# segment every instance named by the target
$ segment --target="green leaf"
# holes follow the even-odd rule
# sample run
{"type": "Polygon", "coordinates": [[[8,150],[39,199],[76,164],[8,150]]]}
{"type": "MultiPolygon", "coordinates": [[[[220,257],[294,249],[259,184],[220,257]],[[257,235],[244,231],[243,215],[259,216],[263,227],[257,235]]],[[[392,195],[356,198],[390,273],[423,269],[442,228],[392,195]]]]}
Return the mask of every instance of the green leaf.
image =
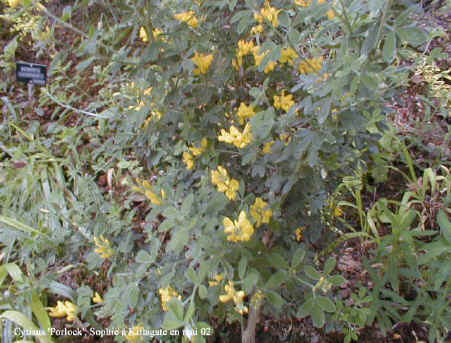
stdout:
{"type": "Polygon", "coordinates": [[[328,277],[328,281],[335,286],[340,286],[345,283],[346,279],[340,275],[333,275],[335,276],[328,277]]]}
{"type": "Polygon", "coordinates": [[[285,280],[286,282],[286,272],[282,271],[278,271],[270,277],[265,286],[265,287],[270,289],[273,288],[278,288],[285,280]]]}
{"type": "Polygon", "coordinates": [[[311,266],[309,265],[308,265],[304,267],[304,271],[308,277],[314,280],[318,280],[320,279],[322,275],[311,266]]]}
{"type": "Polygon", "coordinates": [[[75,297],[75,293],[72,288],[69,287],[61,283],[54,281],[52,281],[49,286],[51,292],[60,295],[73,301],[74,297],[75,297]]]}
{"type": "Polygon", "coordinates": [[[281,11],[278,16],[278,21],[281,26],[286,28],[290,28],[291,24],[291,20],[287,12],[285,11],[281,11]]]}
{"type": "Polygon", "coordinates": [[[195,311],[195,302],[191,300],[187,310],[184,318],[184,322],[191,322],[189,321],[193,318],[195,311]]]}
{"type": "Polygon", "coordinates": [[[143,250],[140,250],[137,255],[136,257],[136,261],[137,263],[150,264],[154,262],[155,262],[155,257],[150,255],[147,251],[143,250]]]}
{"type": "Polygon", "coordinates": [[[173,312],[172,311],[166,313],[163,324],[163,328],[168,329],[166,330],[176,329],[181,327],[184,326],[185,323],[182,321],[176,318],[173,312]]]}
{"type": "Polygon", "coordinates": [[[379,22],[377,20],[370,29],[369,28],[368,34],[363,44],[361,54],[365,56],[368,56],[372,49],[376,46],[377,42],[377,38],[379,26],[379,22]]]}
{"type": "Polygon", "coordinates": [[[49,332],[51,324],[51,322],[47,312],[44,307],[36,291],[32,291],[32,300],[31,307],[32,311],[39,323],[41,328],[45,329],[48,333],[49,332]]]}
{"type": "Polygon", "coordinates": [[[315,327],[319,328],[323,327],[323,326],[325,322],[325,315],[324,311],[319,307],[321,306],[313,306],[311,313],[312,320],[315,327]]]}
{"type": "Polygon", "coordinates": [[[325,274],[328,274],[335,268],[336,264],[336,259],[332,257],[331,257],[326,261],[324,271],[325,274]]]}
{"type": "Polygon", "coordinates": [[[269,302],[276,308],[279,309],[285,304],[285,300],[277,293],[273,292],[267,292],[266,294],[269,302]]]}
{"type": "Polygon", "coordinates": [[[440,230],[441,234],[445,239],[448,243],[451,243],[451,223],[449,220],[447,215],[443,209],[440,209],[437,216],[437,221],[440,227],[440,230]]]}
{"type": "Polygon", "coordinates": [[[193,269],[192,267],[189,267],[186,272],[185,274],[187,278],[193,282],[195,284],[199,284],[200,282],[199,278],[197,274],[193,269]]]}
{"type": "Polygon", "coordinates": [[[254,137],[260,140],[264,140],[270,133],[274,124],[275,114],[273,109],[270,108],[263,112],[260,112],[253,116],[250,120],[251,125],[252,129],[252,133],[254,137]]]}
{"type": "Polygon", "coordinates": [[[237,12],[230,20],[231,25],[232,24],[236,22],[237,22],[243,18],[247,16],[247,17],[251,17],[253,15],[252,12],[253,11],[247,10],[237,12]]]}
{"type": "Polygon", "coordinates": [[[238,270],[238,275],[240,279],[243,279],[247,268],[248,260],[246,256],[242,256],[239,263],[238,270]]]}
{"type": "Polygon", "coordinates": [[[199,288],[199,296],[201,299],[205,299],[206,298],[208,293],[207,289],[205,285],[200,285],[199,288]]]}
{"type": "MultiPolygon", "coordinates": [[[[1,318],[7,319],[24,328],[24,329],[37,332],[39,329],[32,321],[23,314],[21,312],[15,311],[5,311],[0,315],[0,319],[1,318]]],[[[41,335],[40,334],[39,339],[42,343],[53,343],[53,341],[49,336],[45,335],[41,335]]]]}
{"type": "Polygon", "coordinates": [[[2,268],[4,268],[10,276],[15,282],[23,282],[23,274],[19,267],[14,263],[7,263],[2,266],[2,268]]]}
{"type": "Polygon", "coordinates": [[[294,268],[298,266],[303,260],[305,256],[305,251],[303,247],[298,247],[295,252],[292,258],[291,264],[292,268],[294,268]]]}
{"type": "Polygon", "coordinates": [[[244,291],[249,294],[257,283],[260,277],[260,274],[255,270],[253,270],[248,273],[243,281],[244,291]]]}
{"type": "Polygon", "coordinates": [[[324,311],[329,312],[335,312],[336,308],[334,303],[327,297],[323,296],[317,296],[316,301],[316,302],[324,311]]]}
{"type": "Polygon", "coordinates": [[[278,253],[274,252],[270,254],[268,254],[266,259],[270,265],[278,269],[288,269],[289,267],[289,265],[283,256],[278,253]]]}
{"type": "Polygon", "coordinates": [[[312,312],[314,305],[314,303],[313,298],[310,298],[299,307],[296,316],[299,318],[303,318],[309,316],[312,312]]]}
{"type": "Polygon", "coordinates": [[[426,42],[428,38],[427,34],[422,30],[417,27],[405,27],[403,28],[398,28],[397,32],[401,40],[405,41],[409,44],[415,47],[416,47],[426,42]]]}
{"type": "Polygon", "coordinates": [[[396,34],[393,32],[389,32],[386,37],[384,43],[383,52],[383,56],[384,60],[388,63],[392,62],[396,55],[396,34]]]}
{"type": "Polygon", "coordinates": [[[183,322],[184,316],[184,310],[182,302],[177,298],[176,297],[172,297],[167,303],[168,310],[174,314],[175,318],[182,322],[183,322]]]}
{"type": "Polygon", "coordinates": [[[44,234],[39,231],[31,227],[16,220],[15,219],[4,216],[0,216],[0,222],[1,222],[11,227],[24,232],[29,233],[33,233],[41,235],[44,234]]]}

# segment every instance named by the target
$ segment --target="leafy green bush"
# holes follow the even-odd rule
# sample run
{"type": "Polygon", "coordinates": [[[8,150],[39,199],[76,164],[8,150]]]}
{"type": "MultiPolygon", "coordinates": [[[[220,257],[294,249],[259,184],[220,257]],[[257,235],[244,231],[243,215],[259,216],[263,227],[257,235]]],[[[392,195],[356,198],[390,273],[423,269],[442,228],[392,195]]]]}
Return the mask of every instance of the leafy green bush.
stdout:
{"type": "MultiPolygon", "coordinates": [[[[314,254],[307,243],[320,244],[328,239],[319,212],[330,203],[329,195],[341,174],[348,172],[377,147],[378,132],[387,112],[385,102],[390,101],[408,74],[397,62],[398,53],[426,42],[427,35],[409,22],[410,9],[387,1],[249,1],[205,1],[183,2],[123,1],[103,5],[109,10],[83,33],[70,23],[71,13],[86,6],[86,1],[66,7],[63,18],[56,18],[47,7],[35,4],[41,15],[53,19],[82,37],[75,54],[83,60],[74,69],[98,87],[101,100],[90,105],[89,111],[78,111],[99,122],[87,135],[92,140],[94,169],[122,168],[105,161],[110,158],[125,165],[138,159],[153,178],[144,179],[140,173],[132,171],[123,185],[129,186],[130,200],[120,206],[99,192],[92,179],[73,172],[67,176],[72,192],[70,206],[57,210],[78,233],[72,237],[73,249],[87,245],[90,251],[84,255],[89,269],[95,272],[106,258],[112,262],[108,272],[113,283],[104,295],[104,305],[94,313],[99,318],[111,317],[111,327],[197,329],[202,334],[183,338],[203,343],[214,322],[241,322],[244,342],[252,342],[259,313],[281,316],[311,316],[315,326],[322,327],[327,313],[335,312],[336,304],[329,290],[345,282],[341,276],[333,275],[336,260],[330,259],[314,267],[314,254]],[[140,230],[131,230],[132,204],[145,200],[151,205],[140,230]],[[81,236],[84,243],[75,243],[81,236]]],[[[42,101],[53,101],[63,105],[74,98],[61,93],[59,81],[42,91],[42,101]]],[[[59,79],[67,52],[55,54],[51,73],[59,79]]],[[[87,300],[93,291],[85,287],[78,290],[79,302],[87,300]]],[[[65,129],[60,135],[75,138],[76,134],[65,129]]],[[[79,163],[79,153],[74,149],[70,152],[79,163]]],[[[90,311],[87,304],[80,312],[90,311]]],[[[67,203],[64,196],[58,203],[67,203]]]]}

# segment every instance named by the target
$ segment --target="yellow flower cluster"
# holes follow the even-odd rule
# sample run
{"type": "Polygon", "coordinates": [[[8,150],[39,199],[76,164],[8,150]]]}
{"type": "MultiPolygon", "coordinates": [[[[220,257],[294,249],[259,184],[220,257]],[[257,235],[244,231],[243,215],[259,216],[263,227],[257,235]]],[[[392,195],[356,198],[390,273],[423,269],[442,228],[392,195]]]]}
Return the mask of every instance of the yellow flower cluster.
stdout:
{"type": "Polygon", "coordinates": [[[251,130],[251,126],[248,122],[241,133],[235,126],[231,126],[229,133],[225,129],[221,129],[220,135],[218,137],[219,142],[224,142],[232,144],[241,149],[246,147],[252,140],[253,138],[251,130]]]}
{"type": "Polygon", "coordinates": [[[196,51],[195,54],[191,59],[193,62],[197,67],[198,68],[194,69],[194,74],[196,75],[205,74],[207,73],[214,58],[215,57],[211,54],[200,54],[196,51]]]}
{"type": "Polygon", "coordinates": [[[265,143],[265,144],[262,150],[263,155],[264,154],[267,154],[271,153],[272,146],[273,146],[275,142],[273,141],[272,141],[265,143]]]}
{"type": "Polygon", "coordinates": [[[281,52],[281,56],[278,60],[282,63],[287,63],[292,66],[293,64],[294,66],[294,59],[297,59],[299,56],[295,50],[290,47],[286,47],[288,48],[283,48],[281,52]]]}
{"type": "MultiPolygon", "coordinates": [[[[254,58],[255,62],[255,66],[260,66],[264,58],[269,52],[270,51],[266,51],[262,53],[260,53],[260,48],[259,46],[255,46],[252,51],[254,58]]],[[[266,74],[274,70],[277,64],[275,61],[269,61],[265,67],[264,71],[266,74]]]]}
{"type": "Polygon", "coordinates": [[[254,18],[259,24],[263,24],[265,20],[271,23],[274,28],[278,27],[278,13],[282,10],[271,7],[269,1],[266,1],[265,6],[261,8],[259,13],[254,13],[254,18]]]}
{"type": "Polygon", "coordinates": [[[185,22],[188,25],[194,28],[196,28],[198,25],[199,24],[194,11],[187,11],[189,12],[185,12],[177,14],[174,15],[174,18],[181,22],[185,22]]]}
{"type": "Polygon", "coordinates": [[[8,0],[8,4],[11,8],[15,8],[19,6],[21,1],[22,0],[8,0]]]}
{"type": "Polygon", "coordinates": [[[102,235],[98,238],[94,236],[94,242],[97,247],[94,251],[97,253],[104,259],[110,258],[114,253],[113,249],[110,246],[110,241],[107,239],[102,235]]]}
{"type": "Polygon", "coordinates": [[[69,321],[74,321],[77,317],[78,308],[76,305],[69,301],[65,301],[64,303],[61,301],[57,301],[57,305],[55,307],[51,307],[47,308],[49,311],[49,316],[59,318],[67,317],[65,318],[69,321]]]}
{"type": "Polygon", "coordinates": [[[167,304],[167,303],[171,298],[175,297],[179,299],[180,300],[182,299],[180,295],[170,286],[167,286],[169,287],[159,289],[159,293],[161,298],[162,308],[164,312],[168,311],[167,304]]]}
{"type": "Polygon", "coordinates": [[[288,112],[295,103],[293,99],[293,95],[291,94],[285,95],[285,90],[283,90],[280,96],[274,96],[274,107],[277,109],[282,109],[287,112],[288,112]]]}
{"type": "Polygon", "coordinates": [[[248,308],[242,304],[245,297],[245,295],[244,291],[236,291],[233,284],[233,281],[229,281],[227,285],[225,285],[224,289],[226,293],[227,294],[221,295],[219,296],[219,300],[224,303],[228,302],[232,299],[235,305],[235,309],[241,314],[244,314],[248,312],[248,308]]]}
{"type": "Polygon", "coordinates": [[[132,190],[138,192],[143,193],[153,204],[157,205],[161,205],[166,197],[165,191],[163,190],[160,191],[160,196],[155,193],[152,186],[149,182],[145,180],[141,180],[137,179],[137,182],[140,187],[133,187],[132,190]]]}
{"type": "Polygon", "coordinates": [[[210,281],[209,282],[209,286],[212,287],[217,286],[223,279],[223,274],[217,274],[216,276],[215,274],[214,280],[210,281]]]}
{"type": "Polygon", "coordinates": [[[302,74],[307,74],[318,73],[322,68],[323,61],[323,57],[319,57],[317,58],[307,59],[299,64],[299,72],[302,74]]]}
{"type": "Polygon", "coordinates": [[[147,42],[149,41],[147,33],[144,27],[141,27],[139,31],[139,36],[143,42],[147,42]]]}
{"type": "Polygon", "coordinates": [[[305,227],[301,227],[297,228],[295,232],[296,236],[296,241],[300,242],[301,240],[302,242],[303,236],[303,232],[305,229],[305,227]]]}
{"type": "Polygon", "coordinates": [[[243,57],[247,55],[252,53],[255,47],[254,42],[252,41],[247,42],[244,40],[239,40],[238,43],[238,47],[236,51],[236,58],[237,56],[235,67],[240,67],[243,63],[243,57]]]}
{"type": "Polygon", "coordinates": [[[268,207],[268,203],[264,201],[259,197],[257,197],[253,205],[251,206],[250,211],[251,214],[256,221],[255,226],[256,228],[260,227],[263,223],[269,223],[272,216],[272,210],[268,207]]]}
{"type": "Polygon", "coordinates": [[[239,184],[238,180],[233,179],[229,177],[227,170],[221,166],[218,166],[218,171],[212,170],[211,175],[213,185],[217,186],[218,191],[223,193],[231,200],[236,200],[237,192],[239,188],[239,184]]]}
{"type": "Polygon", "coordinates": [[[191,147],[189,148],[190,152],[187,152],[187,151],[183,153],[183,161],[186,165],[187,170],[192,170],[194,167],[194,157],[200,156],[206,149],[208,145],[208,142],[206,138],[203,138],[201,142],[201,146],[199,147],[191,147]]]}
{"type": "Polygon", "coordinates": [[[132,329],[128,331],[128,333],[125,337],[128,342],[132,343],[136,343],[142,340],[143,337],[139,334],[144,330],[144,327],[140,326],[133,326],[133,328],[132,329]]]}
{"type": "Polygon", "coordinates": [[[295,0],[296,5],[303,7],[309,7],[311,4],[311,0],[295,0]]]}
{"type": "Polygon", "coordinates": [[[95,292],[95,294],[93,298],[92,299],[93,302],[97,304],[103,303],[103,299],[98,292],[95,292]]]}
{"type": "Polygon", "coordinates": [[[237,116],[239,117],[239,121],[241,125],[244,124],[244,121],[251,118],[255,115],[255,111],[253,106],[251,105],[246,105],[245,103],[241,102],[237,112],[237,116]]]}
{"type": "Polygon", "coordinates": [[[341,217],[343,214],[343,210],[338,206],[337,205],[334,209],[333,214],[336,217],[341,217]]]}
{"type": "Polygon", "coordinates": [[[225,217],[223,220],[223,224],[225,228],[224,232],[228,234],[227,240],[232,242],[249,241],[254,232],[254,229],[247,217],[246,212],[241,211],[239,215],[238,220],[233,221],[229,218],[225,217]]]}
{"type": "Polygon", "coordinates": [[[264,29],[264,26],[261,24],[260,24],[253,26],[251,29],[251,34],[254,35],[258,34],[263,33],[264,29]]]}

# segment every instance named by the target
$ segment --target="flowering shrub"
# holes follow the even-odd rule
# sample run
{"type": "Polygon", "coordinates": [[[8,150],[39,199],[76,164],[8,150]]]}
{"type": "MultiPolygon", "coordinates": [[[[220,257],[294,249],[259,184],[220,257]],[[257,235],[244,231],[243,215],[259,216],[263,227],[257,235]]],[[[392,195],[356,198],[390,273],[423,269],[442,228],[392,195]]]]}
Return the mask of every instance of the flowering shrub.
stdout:
{"type": "MultiPolygon", "coordinates": [[[[111,144],[133,145],[133,151],[156,176],[152,185],[149,180],[139,181],[134,190],[146,195],[153,208],[147,215],[143,234],[147,243],[139,247],[129,280],[138,285],[133,314],[114,315],[112,326],[122,324],[156,326],[162,319],[166,328],[200,327],[214,316],[232,322],[251,311],[298,316],[310,315],[317,326],[323,326],[325,313],[333,311],[334,303],[328,296],[332,286],[343,282],[342,278],[329,275],[333,270],[333,260],[328,261],[324,275],[312,267],[313,255],[305,244],[326,238],[319,214],[328,203],[328,195],[337,175],[351,167],[378,138],[371,128],[384,119],[384,102],[393,95],[386,92],[396,86],[393,76],[398,67],[389,63],[396,57],[398,43],[390,47],[392,31],[386,31],[386,24],[409,31],[408,23],[397,19],[404,7],[391,8],[391,2],[356,3],[350,8],[351,1],[253,1],[184,2],[173,7],[152,4],[120,13],[136,23],[128,32],[128,45],[112,56],[109,64],[101,66],[105,80],[109,81],[123,62],[128,71],[124,80],[134,85],[133,89],[125,87],[110,112],[114,118],[106,123],[118,133],[109,140],[111,144]],[[158,303],[165,313],[147,307],[158,303]],[[258,306],[253,306],[251,300],[258,293],[258,306]],[[127,110],[141,101],[143,106],[127,110]]],[[[104,316],[118,313],[110,297],[128,286],[117,283],[105,295],[104,316]]],[[[114,38],[124,29],[114,25],[104,37],[110,46],[118,46],[114,38]]],[[[114,255],[113,259],[119,263],[111,272],[118,273],[125,268],[114,255]]],[[[108,143],[98,151],[109,153],[108,143]]],[[[204,337],[194,336],[195,341],[203,341],[204,337]]]]}

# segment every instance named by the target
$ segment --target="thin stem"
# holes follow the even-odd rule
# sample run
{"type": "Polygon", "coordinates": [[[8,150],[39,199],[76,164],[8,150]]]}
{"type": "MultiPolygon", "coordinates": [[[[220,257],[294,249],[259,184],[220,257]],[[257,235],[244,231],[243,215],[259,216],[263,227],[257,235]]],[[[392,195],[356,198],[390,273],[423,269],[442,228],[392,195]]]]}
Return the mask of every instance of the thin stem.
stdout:
{"type": "Polygon", "coordinates": [[[41,89],[45,95],[46,95],[53,101],[60,106],[73,111],[100,119],[110,119],[111,117],[104,116],[94,113],[75,108],[67,104],[63,103],[54,96],[49,93],[45,88],[41,88],[41,89]]]}

